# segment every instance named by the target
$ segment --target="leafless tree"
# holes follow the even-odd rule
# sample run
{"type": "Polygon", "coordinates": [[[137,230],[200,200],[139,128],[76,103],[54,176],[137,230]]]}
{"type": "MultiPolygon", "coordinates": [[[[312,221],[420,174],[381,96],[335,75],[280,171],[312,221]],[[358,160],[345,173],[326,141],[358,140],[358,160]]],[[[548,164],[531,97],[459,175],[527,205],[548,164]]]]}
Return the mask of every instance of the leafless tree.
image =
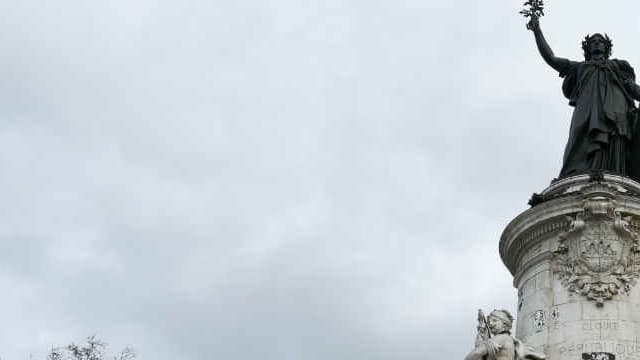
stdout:
{"type": "Polygon", "coordinates": [[[106,355],[106,344],[94,336],[91,336],[86,339],[86,343],[80,345],[73,343],[63,347],[53,347],[50,351],[47,357],[47,360],[106,360],[110,359],[115,360],[131,360],[135,359],[136,355],[134,351],[131,347],[127,347],[121,351],[111,356],[106,355]]]}

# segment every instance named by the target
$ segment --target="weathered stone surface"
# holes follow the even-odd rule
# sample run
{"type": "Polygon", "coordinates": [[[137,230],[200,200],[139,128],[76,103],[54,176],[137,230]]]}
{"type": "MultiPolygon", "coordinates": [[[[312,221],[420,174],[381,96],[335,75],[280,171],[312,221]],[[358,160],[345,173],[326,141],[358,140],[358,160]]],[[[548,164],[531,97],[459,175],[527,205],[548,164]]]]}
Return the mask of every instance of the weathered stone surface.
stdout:
{"type": "Polygon", "coordinates": [[[640,360],[640,284],[636,285],[640,276],[640,254],[637,235],[640,231],[640,184],[627,178],[605,174],[601,179],[595,179],[586,175],[567,178],[556,182],[539,194],[545,200],[515,218],[506,228],[500,240],[500,253],[504,263],[514,276],[514,285],[518,290],[518,304],[516,337],[538,350],[544,352],[549,360],[598,359],[640,360]]]}

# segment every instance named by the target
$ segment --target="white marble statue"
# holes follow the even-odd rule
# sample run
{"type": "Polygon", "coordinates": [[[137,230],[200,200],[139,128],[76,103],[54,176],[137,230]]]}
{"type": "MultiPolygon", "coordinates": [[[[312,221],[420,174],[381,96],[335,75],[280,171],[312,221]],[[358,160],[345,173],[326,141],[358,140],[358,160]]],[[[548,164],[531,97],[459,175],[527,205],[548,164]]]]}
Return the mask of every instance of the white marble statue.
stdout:
{"type": "Polygon", "coordinates": [[[493,310],[486,319],[481,309],[478,313],[478,332],[476,338],[474,350],[469,353],[464,360],[545,360],[545,355],[534,352],[520,341],[510,334],[514,317],[507,310],[493,310]]]}

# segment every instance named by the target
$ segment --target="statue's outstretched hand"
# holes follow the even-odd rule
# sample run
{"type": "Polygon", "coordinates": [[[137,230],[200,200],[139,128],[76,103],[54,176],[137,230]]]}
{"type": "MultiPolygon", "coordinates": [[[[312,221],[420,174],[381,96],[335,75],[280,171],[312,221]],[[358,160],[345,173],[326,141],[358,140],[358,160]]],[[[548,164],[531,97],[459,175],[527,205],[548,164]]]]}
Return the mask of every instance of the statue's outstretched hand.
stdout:
{"type": "Polygon", "coordinates": [[[534,15],[532,15],[530,20],[527,24],[526,26],[528,30],[534,31],[539,30],[539,25],[540,27],[539,21],[539,17],[534,15]]]}

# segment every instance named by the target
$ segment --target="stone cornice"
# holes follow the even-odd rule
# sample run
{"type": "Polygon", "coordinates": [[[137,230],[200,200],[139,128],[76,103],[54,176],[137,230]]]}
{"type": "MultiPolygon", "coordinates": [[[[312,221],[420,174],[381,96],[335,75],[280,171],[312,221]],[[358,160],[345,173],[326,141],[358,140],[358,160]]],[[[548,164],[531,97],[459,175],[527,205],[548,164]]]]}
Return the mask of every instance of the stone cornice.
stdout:
{"type": "MultiPolygon", "coordinates": [[[[541,193],[546,200],[523,212],[508,224],[501,237],[499,245],[499,249],[502,260],[511,273],[515,275],[522,271],[519,267],[533,260],[534,256],[523,261],[524,254],[544,240],[552,237],[556,233],[565,231],[569,228],[572,217],[583,211],[583,203],[586,198],[599,195],[614,196],[616,205],[616,211],[625,216],[630,215],[640,217],[640,183],[623,177],[605,174],[603,179],[594,182],[588,175],[577,176],[556,181],[541,193]]],[[[640,221],[631,220],[630,224],[635,230],[640,230],[640,221]]]]}

